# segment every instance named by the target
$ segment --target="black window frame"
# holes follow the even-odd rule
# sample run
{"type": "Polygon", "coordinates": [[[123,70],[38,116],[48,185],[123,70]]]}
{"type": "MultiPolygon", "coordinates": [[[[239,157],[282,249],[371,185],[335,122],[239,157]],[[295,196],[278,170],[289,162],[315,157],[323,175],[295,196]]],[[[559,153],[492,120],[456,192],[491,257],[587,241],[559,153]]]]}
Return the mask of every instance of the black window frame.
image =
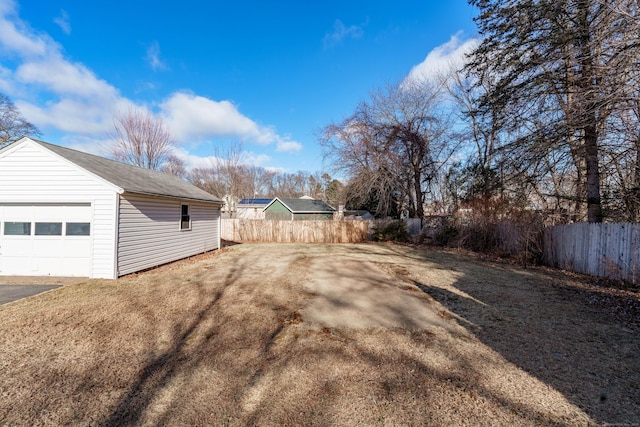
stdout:
{"type": "Polygon", "coordinates": [[[191,230],[191,214],[190,205],[186,204],[181,204],[181,208],[180,213],[181,213],[180,222],[180,230],[182,231],[186,231],[191,230]]]}

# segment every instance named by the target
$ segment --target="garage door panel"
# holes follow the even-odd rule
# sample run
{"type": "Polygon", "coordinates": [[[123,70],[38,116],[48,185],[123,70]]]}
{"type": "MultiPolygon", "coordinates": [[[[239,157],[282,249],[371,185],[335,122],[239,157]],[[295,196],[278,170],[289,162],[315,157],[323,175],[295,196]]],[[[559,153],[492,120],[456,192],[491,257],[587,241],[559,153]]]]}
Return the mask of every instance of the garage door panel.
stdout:
{"type": "Polygon", "coordinates": [[[0,266],[1,269],[0,272],[5,275],[23,275],[36,274],[32,271],[31,258],[28,256],[5,256],[3,254],[0,266]]]}
{"type": "Polygon", "coordinates": [[[91,276],[92,247],[91,226],[92,209],[90,204],[54,205],[50,204],[34,205],[17,204],[13,205],[0,205],[0,222],[26,222],[31,224],[31,235],[4,235],[4,230],[0,228],[0,275],[46,275],[69,276],[91,276]],[[66,223],[72,223],[69,234],[76,234],[67,236],[66,223]]]}
{"type": "Polygon", "coordinates": [[[64,243],[60,237],[53,237],[49,239],[41,239],[35,238],[33,244],[33,253],[34,257],[41,257],[62,258],[66,255],[64,248],[64,243]]]}
{"type": "Polygon", "coordinates": [[[32,270],[34,274],[41,274],[48,275],[59,276],[67,274],[64,268],[64,264],[60,257],[34,257],[32,260],[32,270]]]}
{"type": "Polygon", "coordinates": [[[17,206],[10,205],[12,206],[3,206],[3,221],[21,221],[25,220],[27,221],[31,221],[33,216],[33,207],[17,206]]]}
{"type": "Polygon", "coordinates": [[[76,276],[90,276],[91,268],[91,263],[89,258],[68,258],[63,259],[62,265],[65,272],[70,271],[74,271],[76,276]]]}
{"type": "Polygon", "coordinates": [[[6,237],[2,240],[1,253],[3,258],[9,257],[22,256],[29,256],[32,251],[32,242],[30,238],[21,236],[20,238],[10,238],[6,237]]]}
{"type": "Polygon", "coordinates": [[[91,243],[89,238],[85,237],[86,238],[78,238],[72,239],[68,238],[64,240],[64,251],[72,257],[83,256],[89,251],[91,247],[91,243]],[[74,254],[81,254],[79,255],[72,255],[74,254]]]}

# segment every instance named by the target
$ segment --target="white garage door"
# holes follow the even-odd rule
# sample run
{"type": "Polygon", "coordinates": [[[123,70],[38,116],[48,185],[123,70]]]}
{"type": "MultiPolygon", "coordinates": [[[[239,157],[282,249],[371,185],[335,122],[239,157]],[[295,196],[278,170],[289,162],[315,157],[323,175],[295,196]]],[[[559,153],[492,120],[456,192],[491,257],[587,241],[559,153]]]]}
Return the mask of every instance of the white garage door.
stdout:
{"type": "Polygon", "coordinates": [[[91,270],[91,204],[0,204],[0,275],[27,275],[78,276],[89,277],[91,270]]]}

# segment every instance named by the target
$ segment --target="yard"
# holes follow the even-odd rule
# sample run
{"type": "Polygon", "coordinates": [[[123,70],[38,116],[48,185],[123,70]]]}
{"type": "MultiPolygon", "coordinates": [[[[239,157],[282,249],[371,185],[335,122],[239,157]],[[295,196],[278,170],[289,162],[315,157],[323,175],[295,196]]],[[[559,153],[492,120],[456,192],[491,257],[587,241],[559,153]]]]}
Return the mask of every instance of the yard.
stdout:
{"type": "Polygon", "coordinates": [[[583,278],[543,269],[525,269],[450,252],[418,249],[396,245],[301,245],[245,244],[114,281],[90,280],[0,307],[0,425],[515,425],[593,425],[609,423],[640,424],[640,304],[637,292],[602,288],[583,278]]]}

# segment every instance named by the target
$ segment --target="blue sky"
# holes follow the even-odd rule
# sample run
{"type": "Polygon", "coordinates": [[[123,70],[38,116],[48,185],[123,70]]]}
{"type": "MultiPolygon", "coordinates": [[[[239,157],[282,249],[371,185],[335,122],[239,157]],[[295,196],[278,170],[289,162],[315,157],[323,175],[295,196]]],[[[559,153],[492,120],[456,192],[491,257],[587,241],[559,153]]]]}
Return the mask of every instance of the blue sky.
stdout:
{"type": "Polygon", "coordinates": [[[114,115],[129,108],[145,108],[162,117],[178,140],[176,152],[190,167],[205,166],[217,149],[241,141],[251,163],[288,172],[326,170],[318,143],[318,130],[332,121],[339,121],[353,112],[358,102],[367,98],[369,92],[385,84],[403,81],[410,73],[427,75],[443,63],[470,49],[476,35],[473,9],[463,0],[431,1],[220,1],[75,0],[0,0],[0,90],[12,98],[25,117],[42,130],[44,140],[101,155],[114,115]]]}

